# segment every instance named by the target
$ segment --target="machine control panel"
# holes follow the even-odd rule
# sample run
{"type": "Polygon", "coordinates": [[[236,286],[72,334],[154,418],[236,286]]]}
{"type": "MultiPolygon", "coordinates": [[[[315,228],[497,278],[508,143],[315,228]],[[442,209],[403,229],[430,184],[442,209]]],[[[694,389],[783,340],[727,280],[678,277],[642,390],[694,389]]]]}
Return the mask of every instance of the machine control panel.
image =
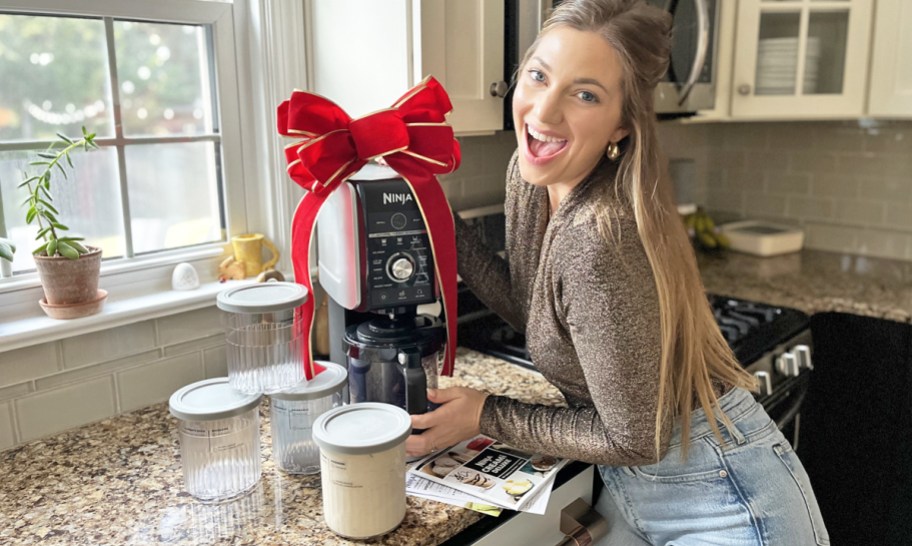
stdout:
{"type": "Polygon", "coordinates": [[[362,302],[366,305],[364,310],[376,310],[404,305],[416,305],[436,301],[434,268],[429,236],[420,210],[407,184],[401,179],[362,182],[357,188],[361,205],[365,249],[363,269],[364,277],[362,302]]]}

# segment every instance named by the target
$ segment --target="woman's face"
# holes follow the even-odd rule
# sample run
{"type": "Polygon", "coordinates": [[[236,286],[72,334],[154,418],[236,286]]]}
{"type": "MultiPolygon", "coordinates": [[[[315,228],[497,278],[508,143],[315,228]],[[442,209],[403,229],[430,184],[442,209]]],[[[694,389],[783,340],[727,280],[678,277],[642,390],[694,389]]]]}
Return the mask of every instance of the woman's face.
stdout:
{"type": "Polygon", "coordinates": [[[621,126],[622,93],[621,88],[622,69],[616,51],[597,33],[558,26],[542,36],[536,48],[518,75],[513,101],[513,116],[519,149],[519,166],[523,178],[532,184],[546,186],[557,183],[573,187],[588,175],[606,152],[609,142],[618,142],[628,134],[621,126]]]}

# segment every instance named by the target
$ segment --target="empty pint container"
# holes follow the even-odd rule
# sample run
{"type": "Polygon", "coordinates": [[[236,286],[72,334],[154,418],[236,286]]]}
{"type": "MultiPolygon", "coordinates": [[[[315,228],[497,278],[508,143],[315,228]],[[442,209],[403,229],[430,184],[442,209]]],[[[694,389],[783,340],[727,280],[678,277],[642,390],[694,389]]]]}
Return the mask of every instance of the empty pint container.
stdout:
{"type": "Polygon", "coordinates": [[[277,467],[289,473],[298,474],[314,474],[320,471],[319,448],[313,440],[312,431],[316,419],[325,412],[342,404],[342,390],[347,381],[347,371],[341,366],[331,362],[317,361],[316,363],[325,369],[311,380],[290,388],[270,394],[270,420],[273,457],[277,467]]]}
{"type": "Polygon", "coordinates": [[[314,424],[313,436],[320,449],[321,477],[324,521],[332,531],[346,538],[363,539],[384,534],[396,528],[402,521],[406,512],[405,457],[405,441],[411,431],[410,415],[403,409],[386,403],[367,402],[335,408],[321,415],[314,424]]]}
{"type": "Polygon", "coordinates": [[[273,392],[296,385],[304,379],[302,352],[308,333],[304,331],[298,307],[304,303],[308,296],[306,288],[298,284],[282,282],[269,282],[235,287],[222,291],[217,298],[217,306],[225,312],[224,319],[226,327],[226,353],[230,383],[235,389],[247,393],[273,392]]]}
{"type": "Polygon", "coordinates": [[[232,388],[227,378],[221,377],[201,381],[185,386],[174,393],[169,400],[170,413],[177,418],[181,449],[181,457],[186,491],[199,499],[212,501],[232,498],[253,488],[261,476],[259,416],[258,408],[262,395],[244,394],[232,388]]]}

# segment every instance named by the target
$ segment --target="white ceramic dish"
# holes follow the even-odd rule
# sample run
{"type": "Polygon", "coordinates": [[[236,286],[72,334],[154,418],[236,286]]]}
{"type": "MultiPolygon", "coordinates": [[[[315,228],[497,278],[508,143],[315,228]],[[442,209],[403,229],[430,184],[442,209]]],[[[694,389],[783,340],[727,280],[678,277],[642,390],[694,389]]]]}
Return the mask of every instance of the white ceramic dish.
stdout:
{"type": "Polygon", "coordinates": [[[802,248],[804,237],[804,232],[797,228],[769,223],[762,221],[747,220],[720,225],[720,231],[727,236],[731,244],[731,249],[759,256],[773,256],[797,251],[802,248]]]}

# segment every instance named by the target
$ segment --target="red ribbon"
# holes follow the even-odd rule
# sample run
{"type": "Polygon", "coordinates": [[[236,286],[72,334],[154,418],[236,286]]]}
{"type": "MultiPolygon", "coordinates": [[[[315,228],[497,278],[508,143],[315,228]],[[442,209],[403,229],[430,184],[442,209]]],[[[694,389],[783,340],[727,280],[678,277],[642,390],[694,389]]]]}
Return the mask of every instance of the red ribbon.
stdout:
{"type": "MultiPolygon", "coordinates": [[[[432,76],[410,90],[391,107],[353,120],[337,105],[324,97],[297,90],[277,108],[278,131],[281,135],[303,138],[285,148],[289,176],[307,191],[297,207],[292,224],[292,260],[296,281],[306,286],[309,294],[313,294],[310,278],[309,255],[314,224],[319,210],[327,198],[340,184],[358,171],[370,160],[383,157],[386,163],[400,174],[412,190],[428,230],[435,266],[435,272],[447,320],[447,343],[442,375],[452,375],[456,343],[456,265],[455,234],[452,212],[435,175],[453,172],[460,163],[460,150],[452,129],[444,120],[453,107],[445,90],[432,76]]],[[[314,301],[310,296],[301,309],[302,326],[308,340],[304,354],[305,377],[311,379],[323,369],[313,363],[310,331],[313,323],[314,301]]]]}

